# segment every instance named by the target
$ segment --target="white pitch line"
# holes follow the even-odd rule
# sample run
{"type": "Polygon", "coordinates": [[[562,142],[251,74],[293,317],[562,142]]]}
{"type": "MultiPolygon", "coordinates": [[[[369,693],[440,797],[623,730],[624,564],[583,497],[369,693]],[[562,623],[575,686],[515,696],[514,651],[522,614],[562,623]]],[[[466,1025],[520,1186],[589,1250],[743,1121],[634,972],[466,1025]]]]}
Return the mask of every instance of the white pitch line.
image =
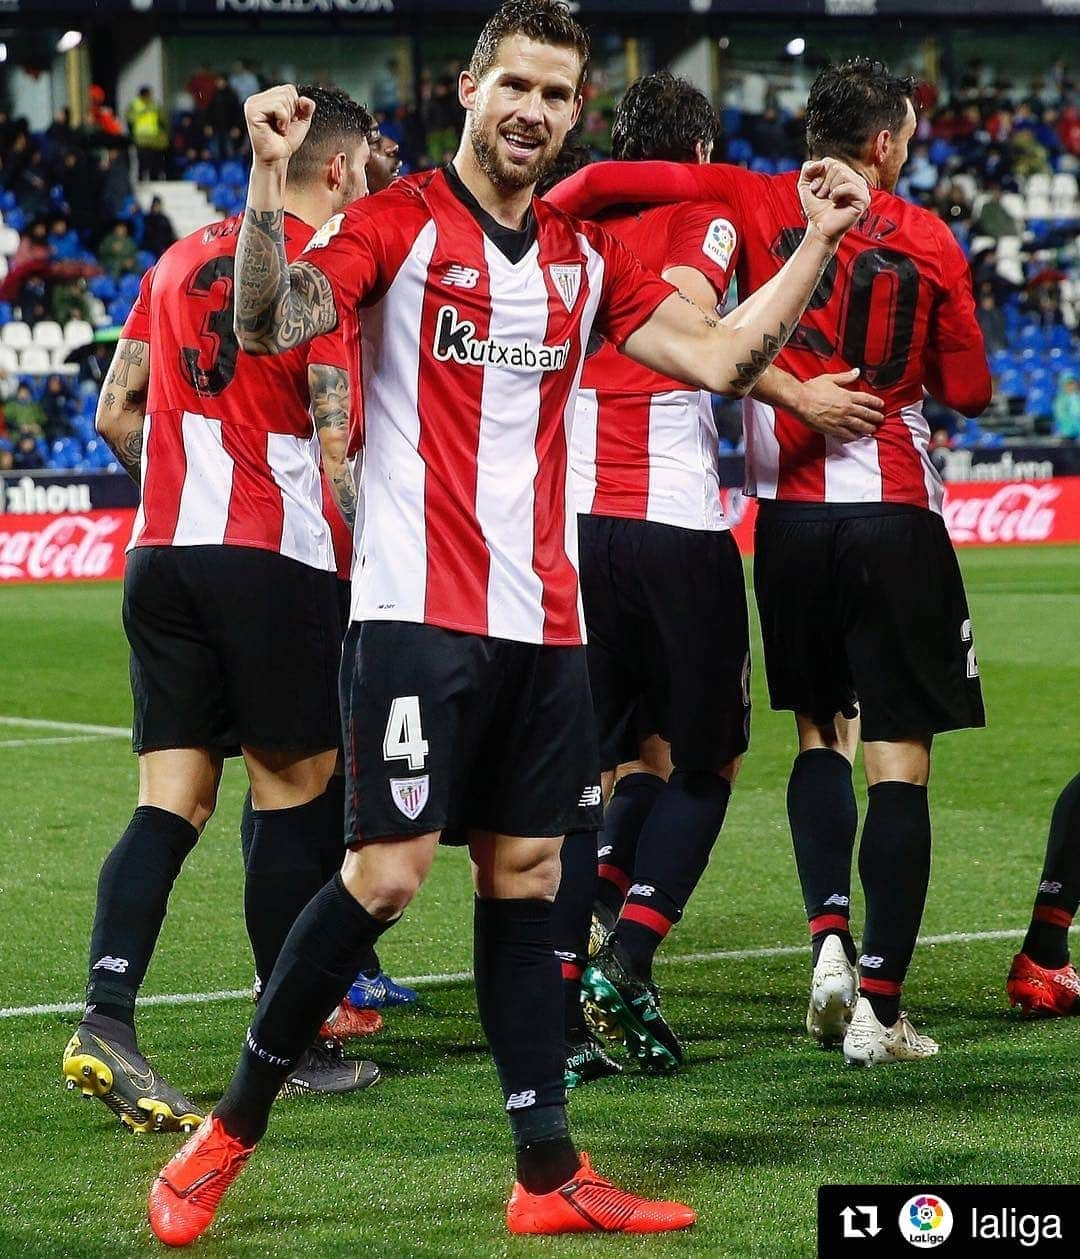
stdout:
{"type": "Polygon", "coordinates": [[[83,734],[93,734],[127,738],[131,736],[130,728],[59,721],[44,719],[0,715],[0,726],[7,726],[19,728],[39,728],[83,734]]]}
{"type": "Polygon", "coordinates": [[[47,736],[39,739],[35,738],[4,740],[0,740],[0,749],[88,743],[100,743],[117,736],[95,734],[59,736],[47,736]]]}
{"type": "MultiPolygon", "coordinates": [[[[746,960],[761,958],[804,955],[810,951],[806,944],[733,950],[708,951],[669,956],[659,955],[655,961],[669,965],[746,960]]],[[[251,988],[201,993],[166,994],[139,997],[138,1006],[171,1006],[244,999],[251,999],[251,988]]],[[[976,932],[962,932],[923,937],[918,942],[919,946],[1014,939],[1024,937],[1024,928],[976,932]]],[[[84,1009],[83,1001],[18,1007],[0,1008],[0,1019],[40,1015],[78,1013],[84,1009]]],[[[398,982],[415,987],[431,986],[469,981],[472,977],[472,971],[401,977],[398,982]]]]}

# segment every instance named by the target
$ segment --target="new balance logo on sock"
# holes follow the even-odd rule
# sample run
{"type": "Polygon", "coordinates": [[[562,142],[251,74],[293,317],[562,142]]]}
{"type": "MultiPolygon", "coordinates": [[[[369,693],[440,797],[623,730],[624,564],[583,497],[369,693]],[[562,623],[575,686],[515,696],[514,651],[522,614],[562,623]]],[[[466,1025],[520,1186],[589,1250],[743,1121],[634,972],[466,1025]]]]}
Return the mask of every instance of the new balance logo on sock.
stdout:
{"type": "Polygon", "coordinates": [[[884,964],[884,958],[879,955],[862,955],[859,959],[860,966],[870,969],[878,969],[884,964]]]}
{"type": "Polygon", "coordinates": [[[825,906],[833,906],[846,907],[850,904],[849,897],[838,894],[833,894],[824,902],[825,906]]]}
{"type": "Polygon", "coordinates": [[[582,793],[578,802],[578,807],[591,807],[600,806],[602,799],[602,794],[600,785],[595,785],[586,788],[582,793]]]}
{"type": "Polygon", "coordinates": [[[636,895],[645,898],[653,896],[656,890],[654,885],[638,883],[631,886],[628,891],[627,897],[636,895]]]}
{"type": "Polygon", "coordinates": [[[535,1090],[525,1090],[521,1092],[512,1094],[506,1101],[506,1111],[528,1108],[534,1105],[536,1101],[536,1094],[535,1090]]]}
{"type": "Polygon", "coordinates": [[[562,961],[574,963],[578,960],[576,955],[570,951],[564,951],[556,949],[553,954],[562,961]]]}
{"type": "Polygon", "coordinates": [[[598,849],[598,858],[604,858],[611,855],[613,851],[613,845],[604,845],[598,849]]]}
{"type": "Polygon", "coordinates": [[[1048,894],[1055,895],[1061,892],[1063,884],[1060,881],[1046,880],[1039,884],[1038,892],[1041,894],[1048,894]]]}
{"type": "Polygon", "coordinates": [[[119,974],[124,974],[128,968],[129,964],[129,960],[122,958],[118,958],[106,955],[93,964],[92,970],[96,970],[100,969],[119,974]]]}

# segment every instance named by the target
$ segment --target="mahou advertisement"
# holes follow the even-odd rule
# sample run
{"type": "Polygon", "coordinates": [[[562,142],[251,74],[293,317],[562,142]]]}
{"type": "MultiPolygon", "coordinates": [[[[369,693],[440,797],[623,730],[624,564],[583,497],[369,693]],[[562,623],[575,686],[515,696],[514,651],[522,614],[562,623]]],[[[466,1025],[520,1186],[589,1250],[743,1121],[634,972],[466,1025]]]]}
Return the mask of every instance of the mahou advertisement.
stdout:
{"type": "MultiPolygon", "coordinates": [[[[63,514],[0,514],[0,584],[123,578],[125,548],[131,532],[135,509],[120,508],[113,510],[70,511],[63,514]]],[[[949,483],[943,513],[953,543],[959,546],[1080,542],[1080,476],[1036,481],[949,483]]],[[[724,490],[725,509],[742,553],[752,554],[756,503],[736,490],[724,490]]]]}

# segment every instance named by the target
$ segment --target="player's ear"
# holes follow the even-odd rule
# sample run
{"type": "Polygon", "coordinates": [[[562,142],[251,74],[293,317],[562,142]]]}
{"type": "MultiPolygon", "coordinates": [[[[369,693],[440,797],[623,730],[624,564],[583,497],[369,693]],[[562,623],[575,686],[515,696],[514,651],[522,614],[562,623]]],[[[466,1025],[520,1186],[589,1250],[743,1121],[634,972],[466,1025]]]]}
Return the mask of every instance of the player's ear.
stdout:
{"type": "Polygon", "coordinates": [[[471,112],[474,108],[479,84],[469,70],[461,70],[459,77],[458,90],[460,103],[464,109],[471,112]]]}
{"type": "Polygon", "coordinates": [[[576,97],[574,103],[572,116],[569,128],[573,128],[576,124],[580,115],[583,104],[583,96],[580,92],[576,97]]]}
{"type": "Polygon", "coordinates": [[[336,191],[344,184],[348,162],[347,155],[340,152],[333,155],[328,162],[327,171],[327,185],[331,190],[336,191]]]}
{"type": "Polygon", "coordinates": [[[883,162],[888,155],[892,137],[892,133],[888,130],[883,130],[875,135],[873,146],[873,157],[875,164],[879,164],[883,162]]]}

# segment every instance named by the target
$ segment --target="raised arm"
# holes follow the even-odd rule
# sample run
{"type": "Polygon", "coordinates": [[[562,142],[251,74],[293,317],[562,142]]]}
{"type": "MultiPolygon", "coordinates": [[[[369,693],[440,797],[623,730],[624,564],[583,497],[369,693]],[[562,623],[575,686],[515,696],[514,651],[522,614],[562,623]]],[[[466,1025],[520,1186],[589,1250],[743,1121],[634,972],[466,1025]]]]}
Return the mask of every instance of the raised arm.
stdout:
{"type": "Polygon", "coordinates": [[[140,486],[146,402],[150,371],[150,346],[144,341],[120,338],[109,371],[99,396],[95,420],[96,431],[108,445],[136,486],[140,486]]]}
{"type": "Polygon", "coordinates": [[[323,466],[337,506],[350,529],[354,528],[356,512],[356,491],[351,469],[347,457],[348,434],[349,390],[348,374],[343,368],[323,364],[308,364],[308,381],[312,412],[321,447],[323,466]]]}
{"type": "Polygon", "coordinates": [[[280,354],[335,328],[337,317],[331,286],[320,270],[304,262],[286,263],[283,223],[285,181],[289,160],[306,136],[316,104],[308,98],[300,97],[294,85],[283,85],[246,99],[244,109],[253,155],[247,202],[236,251],[235,272],[234,328],[239,345],[252,355],[280,354]]]}
{"type": "Polygon", "coordinates": [[[723,395],[742,396],[753,391],[766,369],[787,342],[840,239],[869,206],[869,191],[865,181],[833,158],[804,164],[798,186],[808,224],[803,240],[779,273],[722,320],[701,310],[687,295],[675,293],[660,304],[649,319],[626,339],[623,349],[630,357],[662,373],[723,395]]]}

